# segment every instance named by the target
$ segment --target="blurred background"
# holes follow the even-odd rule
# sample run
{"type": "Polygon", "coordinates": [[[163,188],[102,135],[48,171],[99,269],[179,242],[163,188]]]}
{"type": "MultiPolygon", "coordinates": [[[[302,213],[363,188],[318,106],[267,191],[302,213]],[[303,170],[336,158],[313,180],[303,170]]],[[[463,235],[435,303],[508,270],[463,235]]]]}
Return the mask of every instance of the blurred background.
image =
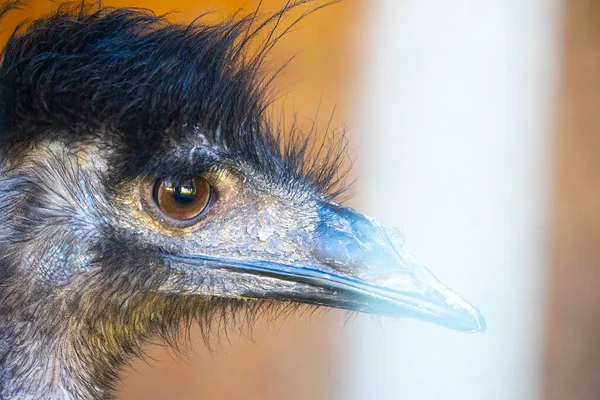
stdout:
{"type": "MultiPolygon", "coordinates": [[[[311,15],[281,41],[269,57],[273,69],[297,53],[276,84],[280,96],[271,112],[297,116],[300,126],[308,129],[316,118],[323,130],[332,115],[332,127],[348,127],[355,195],[346,203],[405,231],[409,246],[440,279],[481,309],[489,324],[486,334],[467,335],[412,320],[392,320],[359,316],[348,319],[346,313],[335,311],[287,316],[277,321],[259,321],[251,332],[232,333],[210,352],[196,333],[186,354],[177,354],[158,345],[148,347],[149,357],[135,361],[123,371],[118,399],[344,399],[461,400],[600,399],[600,132],[600,4],[593,0],[454,0],[346,0],[311,15]]],[[[238,9],[251,14],[260,3],[254,0],[126,0],[110,0],[104,5],[146,7],[159,14],[175,10],[168,19],[187,23],[204,12],[206,21],[220,22],[238,9]]],[[[20,20],[35,17],[56,7],[56,2],[29,0],[24,8],[3,20],[0,35],[2,44],[20,20]]],[[[284,0],[262,0],[259,13],[267,15],[286,5],[284,0]]]]}

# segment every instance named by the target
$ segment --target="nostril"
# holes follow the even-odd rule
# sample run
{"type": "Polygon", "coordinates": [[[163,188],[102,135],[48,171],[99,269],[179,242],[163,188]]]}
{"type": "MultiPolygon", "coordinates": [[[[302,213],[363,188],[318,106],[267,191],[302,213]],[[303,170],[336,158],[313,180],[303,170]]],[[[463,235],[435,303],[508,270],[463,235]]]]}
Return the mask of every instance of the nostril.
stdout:
{"type": "Polygon", "coordinates": [[[315,243],[313,251],[318,260],[331,267],[357,277],[365,276],[391,269],[396,271],[402,266],[396,249],[388,235],[388,231],[385,226],[349,208],[329,203],[321,203],[319,213],[321,220],[314,237],[315,243]]]}

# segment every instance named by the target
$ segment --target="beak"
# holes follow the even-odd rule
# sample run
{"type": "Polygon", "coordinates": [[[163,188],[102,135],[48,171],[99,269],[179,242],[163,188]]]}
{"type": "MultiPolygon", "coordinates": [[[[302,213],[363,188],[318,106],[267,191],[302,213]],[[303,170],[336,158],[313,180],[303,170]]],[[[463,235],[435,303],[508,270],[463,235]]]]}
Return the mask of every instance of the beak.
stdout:
{"type": "Polygon", "coordinates": [[[319,305],[383,315],[418,319],[465,332],[484,332],[486,328],[485,320],[478,310],[443,284],[408,251],[404,248],[402,237],[398,231],[387,228],[378,222],[362,215],[349,208],[324,202],[319,205],[320,222],[312,237],[302,236],[298,245],[310,250],[311,260],[289,263],[284,260],[228,258],[200,255],[186,256],[164,255],[172,268],[189,271],[191,267],[205,276],[209,273],[211,281],[218,280],[229,290],[223,290],[222,295],[234,294],[238,297],[272,299],[319,305]]]}

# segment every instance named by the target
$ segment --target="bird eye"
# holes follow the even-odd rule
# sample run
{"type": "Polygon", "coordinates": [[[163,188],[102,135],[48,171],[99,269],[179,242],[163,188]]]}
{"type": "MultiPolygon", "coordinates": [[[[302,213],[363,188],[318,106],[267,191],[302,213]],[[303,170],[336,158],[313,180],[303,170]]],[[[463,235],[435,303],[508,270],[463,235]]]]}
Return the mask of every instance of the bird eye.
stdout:
{"type": "Polygon", "coordinates": [[[170,178],[160,179],[154,184],[153,193],[154,200],[161,212],[170,219],[182,222],[187,222],[196,218],[209,208],[213,191],[211,186],[207,180],[199,177],[185,180],[174,180],[170,178]]]}

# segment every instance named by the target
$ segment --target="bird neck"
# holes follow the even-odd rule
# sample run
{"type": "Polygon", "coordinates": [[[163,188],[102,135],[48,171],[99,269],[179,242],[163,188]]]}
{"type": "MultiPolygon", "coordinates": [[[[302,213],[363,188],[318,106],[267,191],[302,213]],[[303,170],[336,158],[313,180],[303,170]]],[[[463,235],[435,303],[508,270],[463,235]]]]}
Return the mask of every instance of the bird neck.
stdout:
{"type": "Polygon", "coordinates": [[[94,370],[93,366],[87,363],[83,357],[78,356],[78,350],[68,338],[70,334],[67,328],[60,331],[52,331],[41,329],[32,321],[16,321],[12,318],[10,324],[0,323],[0,400],[17,399],[33,399],[50,398],[54,399],[101,398],[106,397],[104,391],[91,385],[94,370]]]}
{"type": "MultiPolygon", "coordinates": [[[[121,367],[129,356],[136,351],[137,347],[145,338],[135,326],[123,326],[112,317],[112,310],[107,306],[105,319],[86,319],[70,317],[70,313],[60,301],[52,300],[53,296],[42,295],[27,304],[24,300],[35,296],[26,296],[20,297],[21,302],[6,302],[5,292],[0,294],[0,400],[17,399],[55,399],[59,400],[76,399],[103,399],[110,398],[121,367]]],[[[71,310],[72,314],[79,315],[81,311],[71,310]]]]}
{"type": "MultiPolygon", "coordinates": [[[[177,337],[178,326],[189,327],[193,320],[207,320],[202,318],[207,302],[201,298],[164,297],[160,295],[146,296],[128,296],[129,301],[109,302],[96,304],[101,312],[82,316],[92,300],[83,298],[76,302],[79,308],[67,309],[61,301],[51,299],[61,296],[50,295],[46,296],[14,296],[22,300],[36,298],[32,303],[7,301],[7,292],[0,289],[0,400],[15,399],[103,399],[110,398],[119,376],[120,368],[130,357],[141,352],[141,345],[157,335],[166,340],[177,337]]],[[[95,294],[93,299],[101,299],[101,294],[95,294]]]]}

